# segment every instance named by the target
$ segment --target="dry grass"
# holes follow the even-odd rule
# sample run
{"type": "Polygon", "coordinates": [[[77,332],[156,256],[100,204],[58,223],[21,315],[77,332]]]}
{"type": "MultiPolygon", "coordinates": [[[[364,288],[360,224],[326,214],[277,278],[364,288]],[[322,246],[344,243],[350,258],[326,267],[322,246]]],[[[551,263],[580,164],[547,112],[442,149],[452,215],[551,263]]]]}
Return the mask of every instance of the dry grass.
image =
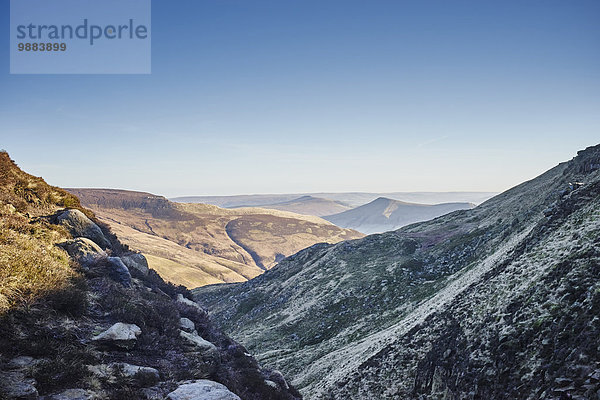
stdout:
{"type": "Polygon", "coordinates": [[[65,289],[76,275],[67,254],[50,243],[13,231],[0,227],[0,314],[15,306],[26,306],[38,299],[55,291],[65,289]]]}
{"type": "Polygon", "coordinates": [[[47,185],[42,178],[35,177],[21,171],[5,152],[0,152],[0,316],[13,307],[27,307],[43,297],[62,290],[68,289],[78,274],[73,267],[67,253],[54,245],[69,236],[64,229],[47,223],[44,219],[35,217],[51,214],[59,208],[67,206],[81,208],[78,199],[64,190],[47,185]]]}

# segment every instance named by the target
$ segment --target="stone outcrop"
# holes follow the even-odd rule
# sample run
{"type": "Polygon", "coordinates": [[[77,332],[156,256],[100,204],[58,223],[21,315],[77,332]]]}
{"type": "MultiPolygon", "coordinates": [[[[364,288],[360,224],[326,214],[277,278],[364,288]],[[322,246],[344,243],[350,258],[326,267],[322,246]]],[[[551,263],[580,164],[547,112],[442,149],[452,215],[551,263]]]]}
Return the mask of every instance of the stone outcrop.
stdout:
{"type": "Polygon", "coordinates": [[[215,354],[217,349],[214,344],[204,339],[197,334],[193,333],[189,333],[182,330],[179,335],[188,342],[202,352],[209,354],[215,354]]]}
{"type": "Polygon", "coordinates": [[[102,364],[89,367],[90,371],[95,375],[99,377],[114,380],[118,377],[121,376],[129,378],[138,378],[149,384],[153,384],[159,381],[160,377],[159,371],[154,368],[134,365],[126,363],[111,363],[109,364],[102,364]]]}
{"type": "Polygon", "coordinates": [[[82,212],[76,209],[67,209],[56,216],[58,224],[63,226],[70,232],[73,237],[84,237],[93,241],[104,249],[111,247],[110,243],[106,238],[99,226],[92,221],[82,212]]]}
{"type": "Polygon", "coordinates": [[[196,381],[182,384],[174,391],[168,394],[167,399],[170,400],[240,400],[240,397],[231,392],[223,384],[208,380],[198,380],[196,381]]]}
{"type": "Polygon", "coordinates": [[[118,322],[113,325],[105,331],[92,338],[93,341],[125,349],[130,349],[134,347],[138,337],[142,332],[138,326],[134,324],[127,324],[118,322]]]}
{"type": "Polygon", "coordinates": [[[149,268],[147,260],[143,254],[139,253],[127,253],[127,254],[119,256],[123,262],[128,268],[130,271],[135,270],[144,276],[147,276],[149,272],[149,268]]]}
{"type": "Polygon", "coordinates": [[[190,333],[196,333],[195,325],[194,325],[193,321],[192,321],[187,318],[180,318],[180,328],[184,331],[190,333]]]}
{"type": "Polygon", "coordinates": [[[106,259],[109,275],[112,279],[126,287],[130,287],[131,283],[131,275],[128,268],[119,257],[109,257],[106,259]]]}
{"type": "Polygon", "coordinates": [[[87,268],[99,260],[107,257],[107,253],[97,244],[92,240],[85,237],[80,237],[60,243],[60,246],[66,250],[69,255],[80,263],[82,267],[87,268]]]}

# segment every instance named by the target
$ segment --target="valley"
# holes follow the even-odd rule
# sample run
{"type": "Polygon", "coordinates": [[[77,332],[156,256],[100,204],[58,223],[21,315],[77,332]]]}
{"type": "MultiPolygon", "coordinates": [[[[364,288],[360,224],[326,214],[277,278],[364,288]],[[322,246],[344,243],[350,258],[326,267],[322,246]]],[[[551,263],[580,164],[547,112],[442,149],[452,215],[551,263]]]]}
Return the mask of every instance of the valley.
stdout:
{"type": "Polygon", "coordinates": [[[584,399],[600,388],[597,380],[590,380],[600,361],[596,347],[600,327],[597,316],[600,288],[597,278],[600,266],[600,168],[600,145],[579,152],[577,157],[470,210],[457,211],[433,220],[407,226],[398,230],[332,245],[315,245],[280,262],[276,268],[248,282],[195,289],[195,297],[222,326],[266,364],[285,372],[307,399],[367,398],[375,392],[380,399],[413,398],[527,398],[527,393],[536,393],[535,398],[554,399],[566,392],[584,399]]]}
{"type": "Polygon", "coordinates": [[[156,270],[168,281],[191,288],[208,284],[245,281],[257,276],[287,256],[319,242],[335,243],[343,240],[359,238],[365,235],[355,231],[340,228],[321,218],[282,211],[253,208],[223,209],[213,205],[174,203],[163,197],[147,193],[106,189],[67,189],[81,199],[83,205],[93,210],[99,219],[108,224],[124,243],[148,256],[150,267],[156,270]]]}

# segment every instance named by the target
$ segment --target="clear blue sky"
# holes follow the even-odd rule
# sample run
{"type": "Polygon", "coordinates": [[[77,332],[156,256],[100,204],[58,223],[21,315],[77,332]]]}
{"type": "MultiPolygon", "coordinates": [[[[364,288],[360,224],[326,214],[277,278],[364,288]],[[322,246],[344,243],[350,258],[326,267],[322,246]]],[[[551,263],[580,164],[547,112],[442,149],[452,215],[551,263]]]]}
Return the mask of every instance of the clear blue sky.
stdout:
{"type": "Polygon", "coordinates": [[[168,195],[335,191],[433,191],[466,190],[499,191],[531,178],[575,154],[578,149],[600,143],[600,1],[445,1],[212,0],[154,0],[152,7],[152,74],[146,76],[8,75],[9,1],[2,0],[0,7],[0,143],[24,169],[58,186],[126,188],[168,195]]]}

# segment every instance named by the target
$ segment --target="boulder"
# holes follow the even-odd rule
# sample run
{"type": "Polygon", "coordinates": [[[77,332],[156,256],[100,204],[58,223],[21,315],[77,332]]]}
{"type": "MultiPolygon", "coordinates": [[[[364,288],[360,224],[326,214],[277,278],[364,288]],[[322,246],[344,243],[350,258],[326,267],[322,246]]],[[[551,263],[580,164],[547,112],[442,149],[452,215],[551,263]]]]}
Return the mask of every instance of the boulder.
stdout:
{"type": "Polygon", "coordinates": [[[193,301],[186,298],[181,294],[178,294],[177,297],[177,302],[183,304],[196,308],[200,311],[204,313],[205,312],[199,304],[193,301]]]}
{"type": "Polygon", "coordinates": [[[139,272],[144,276],[147,276],[149,272],[149,268],[147,260],[143,254],[139,253],[128,253],[120,257],[124,264],[128,267],[130,271],[135,270],[139,272]]]}
{"type": "Polygon", "coordinates": [[[102,364],[89,367],[89,370],[95,375],[99,377],[114,380],[119,375],[131,378],[138,378],[151,385],[159,381],[160,376],[159,371],[154,368],[134,365],[126,363],[111,363],[109,364],[102,364]]]}
{"type": "Polygon", "coordinates": [[[2,400],[10,400],[17,399],[21,400],[36,399],[39,397],[38,392],[35,386],[36,384],[35,380],[31,378],[26,378],[22,372],[16,371],[4,372],[0,373],[0,392],[2,400]]]}
{"type": "Polygon", "coordinates": [[[68,209],[57,215],[57,220],[58,224],[63,226],[75,237],[84,237],[93,241],[104,249],[111,247],[110,242],[107,240],[99,226],[91,220],[80,211],[75,209],[68,209]]]}
{"type": "Polygon", "coordinates": [[[126,349],[130,349],[134,347],[138,336],[141,334],[141,330],[136,324],[127,324],[119,322],[113,325],[107,330],[92,338],[93,341],[114,346],[118,348],[126,349]]]}
{"type": "Polygon", "coordinates": [[[197,334],[185,332],[184,330],[180,331],[180,336],[193,346],[198,348],[202,352],[209,353],[216,352],[217,350],[216,346],[212,343],[204,339],[197,334]]]}
{"type": "Polygon", "coordinates": [[[131,276],[129,270],[122,260],[118,257],[107,257],[107,266],[109,271],[109,275],[112,279],[126,287],[131,287],[131,276]]]}
{"type": "Polygon", "coordinates": [[[28,368],[36,364],[39,360],[37,360],[29,356],[19,356],[12,359],[8,362],[7,367],[10,369],[21,369],[28,368]]]}
{"type": "Polygon", "coordinates": [[[97,261],[99,259],[107,257],[106,253],[100,246],[90,239],[83,237],[80,237],[60,243],[59,246],[65,249],[70,256],[75,259],[85,268],[97,261]]]}
{"type": "Polygon", "coordinates": [[[195,328],[195,324],[190,319],[186,318],[180,318],[180,328],[184,331],[190,333],[197,333],[195,328]]]}
{"type": "Polygon", "coordinates": [[[241,400],[238,396],[230,391],[222,384],[212,381],[202,379],[204,380],[199,380],[188,383],[181,384],[176,390],[168,394],[167,399],[170,400],[241,400]]]}
{"type": "Polygon", "coordinates": [[[44,398],[46,400],[90,400],[98,398],[95,393],[87,390],[81,389],[67,389],[57,394],[51,395],[44,398]]]}

